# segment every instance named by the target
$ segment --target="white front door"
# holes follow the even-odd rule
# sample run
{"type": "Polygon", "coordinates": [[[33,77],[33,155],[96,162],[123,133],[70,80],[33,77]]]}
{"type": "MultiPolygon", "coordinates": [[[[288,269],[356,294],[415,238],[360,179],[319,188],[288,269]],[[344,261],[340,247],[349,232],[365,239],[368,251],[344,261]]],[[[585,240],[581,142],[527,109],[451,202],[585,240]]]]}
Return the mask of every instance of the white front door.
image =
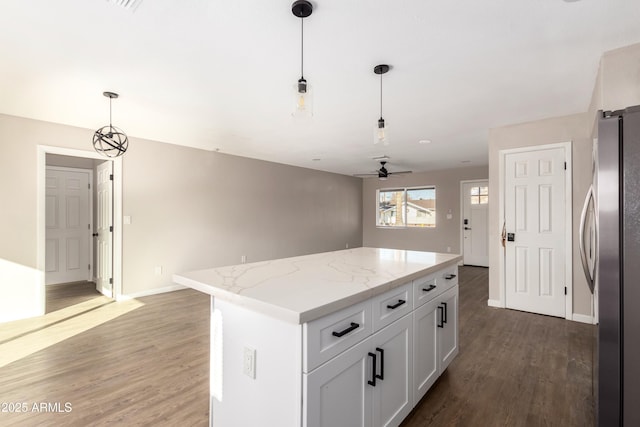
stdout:
{"type": "Polygon", "coordinates": [[[90,234],[91,230],[90,209],[90,191],[89,187],[91,171],[86,170],[56,167],[46,167],[46,198],[45,207],[46,213],[45,262],[45,281],[46,285],[90,280],[90,234]]]}
{"type": "Polygon", "coordinates": [[[97,166],[97,200],[96,249],[97,253],[96,260],[97,265],[96,272],[96,289],[103,294],[109,297],[113,297],[112,283],[113,279],[112,268],[113,220],[112,197],[113,192],[112,167],[112,161],[106,161],[97,166]]]}
{"type": "Polygon", "coordinates": [[[506,307],[531,312],[561,317],[565,317],[566,310],[565,289],[565,269],[572,267],[566,265],[566,251],[571,251],[571,246],[566,240],[566,192],[565,147],[533,149],[527,151],[509,153],[504,156],[504,205],[506,241],[505,260],[505,269],[506,307]]]}
{"type": "Polygon", "coordinates": [[[463,264],[470,265],[488,267],[489,263],[488,246],[488,202],[489,204],[488,183],[487,179],[479,181],[467,182],[462,183],[462,190],[463,222],[462,226],[463,240],[463,264]]]}

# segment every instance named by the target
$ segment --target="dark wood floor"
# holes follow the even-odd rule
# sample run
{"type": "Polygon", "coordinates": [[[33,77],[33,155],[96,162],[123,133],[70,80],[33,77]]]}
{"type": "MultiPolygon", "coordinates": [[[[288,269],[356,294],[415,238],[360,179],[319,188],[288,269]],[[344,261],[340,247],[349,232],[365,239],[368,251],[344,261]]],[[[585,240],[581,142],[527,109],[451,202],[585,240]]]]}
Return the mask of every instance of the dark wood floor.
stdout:
{"type": "Polygon", "coordinates": [[[541,315],[488,307],[488,270],[480,267],[461,267],[460,272],[460,298],[459,331],[460,353],[404,423],[402,427],[433,426],[535,426],[588,427],[594,425],[594,402],[592,392],[592,367],[595,332],[594,326],[541,315]]]}
{"type": "MultiPolygon", "coordinates": [[[[95,308],[70,315],[67,321],[55,320],[56,327],[65,322],[65,334],[77,327],[78,333],[55,343],[55,335],[61,333],[42,318],[0,325],[0,354],[18,340],[43,340],[36,334],[49,329],[53,344],[0,367],[0,403],[27,403],[27,414],[0,412],[0,426],[206,426],[208,422],[208,391],[209,297],[194,291],[187,290],[143,298],[133,302],[109,303],[99,300],[95,308]],[[117,317],[83,330],[98,317],[112,315],[118,309],[117,317]],[[33,412],[33,405],[48,404],[46,412],[33,412]],[[72,410],[65,413],[67,401],[72,410]]],[[[487,307],[488,270],[476,267],[462,267],[460,271],[460,354],[405,422],[403,426],[593,426],[593,402],[591,388],[591,367],[594,330],[592,326],[548,317],[487,307]]],[[[65,312],[61,310],[46,314],[52,316],[65,312]]]]}

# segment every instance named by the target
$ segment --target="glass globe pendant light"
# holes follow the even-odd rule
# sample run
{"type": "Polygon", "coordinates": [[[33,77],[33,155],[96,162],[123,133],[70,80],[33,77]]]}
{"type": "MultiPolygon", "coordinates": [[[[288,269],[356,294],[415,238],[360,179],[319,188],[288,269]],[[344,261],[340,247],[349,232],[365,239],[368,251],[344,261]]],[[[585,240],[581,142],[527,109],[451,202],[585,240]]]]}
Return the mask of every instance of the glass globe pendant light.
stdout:
{"type": "Polygon", "coordinates": [[[382,143],[384,145],[389,145],[389,130],[388,125],[385,121],[382,115],[382,75],[386,73],[390,70],[390,66],[385,64],[381,64],[374,67],[374,73],[380,75],[380,116],[374,129],[374,144],[382,143]]]}
{"type": "Polygon", "coordinates": [[[112,125],[111,118],[111,103],[113,99],[117,99],[119,95],[112,92],[103,92],[104,96],[109,98],[110,116],[110,122],[108,126],[105,126],[95,131],[93,138],[94,149],[99,153],[110,158],[114,158],[120,156],[125,153],[128,147],[128,137],[122,130],[112,125]]]}
{"type": "Polygon", "coordinates": [[[308,118],[313,116],[313,110],[312,87],[309,85],[304,77],[304,19],[312,14],[313,8],[312,4],[306,0],[297,0],[292,5],[292,14],[300,19],[301,23],[301,76],[297,83],[293,88],[294,102],[294,109],[291,115],[298,118],[308,118]]]}

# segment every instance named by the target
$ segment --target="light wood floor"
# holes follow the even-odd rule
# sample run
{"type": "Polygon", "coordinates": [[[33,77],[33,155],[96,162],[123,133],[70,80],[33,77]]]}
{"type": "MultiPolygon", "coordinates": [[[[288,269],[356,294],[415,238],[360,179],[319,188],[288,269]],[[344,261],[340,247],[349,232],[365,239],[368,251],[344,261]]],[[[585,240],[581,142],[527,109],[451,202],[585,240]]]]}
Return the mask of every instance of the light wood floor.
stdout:
{"type": "MultiPolygon", "coordinates": [[[[0,367],[0,403],[27,403],[28,414],[0,413],[0,426],[204,426],[208,425],[209,298],[195,291],[186,290],[120,303],[110,303],[100,299],[83,300],[79,305],[93,304],[92,308],[73,311],[63,320],[70,306],[48,314],[42,318],[0,325],[0,354],[18,340],[42,341],[41,333],[60,334],[56,328],[65,323],[66,339],[58,342],[52,337],[52,344],[0,367]],[[34,404],[49,403],[49,412],[31,412],[34,404]],[[64,412],[66,402],[71,403],[71,412],[64,412]],[[106,319],[103,323],[95,322],[100,317],[106,319]],[[76,327],[79,333],[68,335],[76,327]]],[[[593,404],[591,388],[591,365],[594,330],[592,326],[548,317],[487,307],[488,269],[464,266],[460,271],[460,354],[402,426],[593,426],[593,404]]]]}

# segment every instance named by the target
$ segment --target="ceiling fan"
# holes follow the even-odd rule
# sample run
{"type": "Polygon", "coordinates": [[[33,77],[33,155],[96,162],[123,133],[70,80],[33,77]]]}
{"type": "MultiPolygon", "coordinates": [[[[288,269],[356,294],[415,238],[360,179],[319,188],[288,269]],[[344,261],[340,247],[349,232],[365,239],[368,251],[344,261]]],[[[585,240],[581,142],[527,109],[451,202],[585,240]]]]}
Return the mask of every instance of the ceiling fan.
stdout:
{"type": "Polygon", "coordinates": [[[361,174],[356,174],[353,176],[360,177],[375,176],[377,175],[380,180],[385,180],[391,175],[395,175],[412,173],[412,171],[407,171],[389,172],[385,166],[387,162],[385,159],[384,161],[380,161],[381,168],[375,172],[371,173],[361,174]]]}

